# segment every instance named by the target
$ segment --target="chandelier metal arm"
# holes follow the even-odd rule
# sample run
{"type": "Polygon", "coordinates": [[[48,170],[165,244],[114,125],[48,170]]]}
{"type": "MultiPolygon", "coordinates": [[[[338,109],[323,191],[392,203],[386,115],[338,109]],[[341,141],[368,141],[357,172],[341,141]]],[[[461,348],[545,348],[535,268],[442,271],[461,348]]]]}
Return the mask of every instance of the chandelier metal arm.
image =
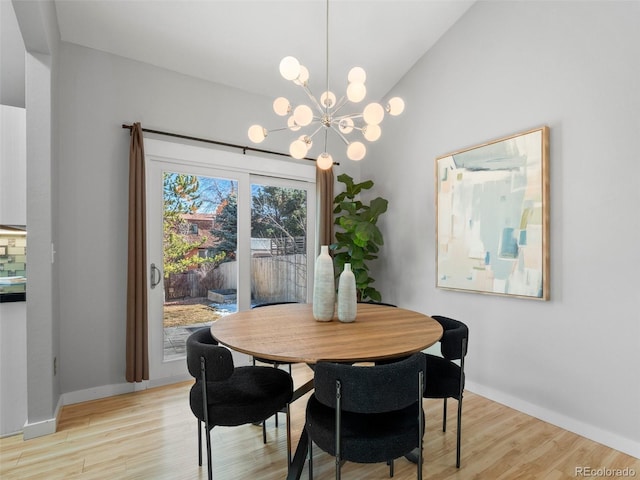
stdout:
{"type": "Polygon", "coordinates": [[[338,122],[344,119],[354,119],[363,118],[363,114],[361,113],[355,113],[353,114],[348,114],[337,117],[334,117],[334,119],[338,122]]]}
{"type": "Polygon", "coordinates": [[[343,95],[336,103],[335,107],[333,109],[332,116],[335,116],[336,113],[346,105],[348,104],[348,99],[347,97],[343,95]]]}
{"type": "Polygon", "coordinates": [[[324,109],[315,97],[307,85],[301,85],[302,88],[312,102],[318,110],[319,111],[321,115],[325,114],[325,110],[324,109]]]}
{"type": "Polygon", "coordinates": [[[289,128],[287,127],[280,127],[282,128],[267,129],[268,134],[269,133],[281,131],[285,130],[289,130],[289,128]]]}
{"type": "Polygon", "coordinates": [[[323,125],[321,125],[310,135],[308,135],[308,137],[309,139],[313,138],[316,134],[324,128],[323,125]]]}
{"type": "Polygon", "coordinates": [[[339,136],[346,145],[349,145],[350,142],[348,140],[339,130],[333,123],[330,128],[333,131],[339,136]]]}

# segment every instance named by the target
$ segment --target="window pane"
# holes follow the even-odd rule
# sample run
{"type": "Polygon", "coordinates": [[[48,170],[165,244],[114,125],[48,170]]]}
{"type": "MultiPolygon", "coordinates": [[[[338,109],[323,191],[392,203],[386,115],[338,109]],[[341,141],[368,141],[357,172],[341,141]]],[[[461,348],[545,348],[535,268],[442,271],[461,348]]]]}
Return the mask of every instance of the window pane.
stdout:
{"type": "Polygon", "coordinates": [[[251,262],[252,304],[290,301],[295,302],[306,302],[307,295],[307,191],[302,189],[253,183],[252,187],[251,262]]]}
{"type": "Polygon", "coordinates": [[[168,172],[163,174],[163,246],[164,297],[163,314],[164,340],[164,360],[184,356],[186,339],[193,330],[207,325],[223,315],[236,310],[235,295],[237,284],[235,261],[237,246],[237,182],[225,179],[168,172]]]}

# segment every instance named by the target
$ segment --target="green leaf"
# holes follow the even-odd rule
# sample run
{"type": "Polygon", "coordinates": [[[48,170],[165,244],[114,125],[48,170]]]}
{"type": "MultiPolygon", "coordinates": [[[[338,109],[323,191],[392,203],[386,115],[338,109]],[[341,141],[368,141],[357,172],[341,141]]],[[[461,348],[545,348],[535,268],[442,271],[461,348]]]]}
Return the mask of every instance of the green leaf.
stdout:
{"type": "Polygon", "coordinates": [[[348,174],[344,173],[340,175],[337,178],[338,181],[345,184],[348,191],[349,190],[353,187],[353,179],[348,174]]]}
{"type": "Polygon", "coordinates": [[[382,214],[386,212],[388,207],[388,201],[380,197],[377,197],[370,202],[370,212],[371,217],[377,221],[378,217],[382,214]]]}
{"type": "Polygon", "coordinates": [[[367,298],[373,301],[377,302],[381,302],[382,298],[380,292],[374,288],[370,287],[369,287],[364,290],[362,294],[362,298],[365,299],[367,298]]]}
{"type": "Polygon", "coordinates": [[[375,243],[379,243],[382,238],[382,234],[378,228],[375,224],[364,222],[366,223],[360,223],[356,226],[355,233],[359,240],[368,242],[371,241],[375,243]]]}

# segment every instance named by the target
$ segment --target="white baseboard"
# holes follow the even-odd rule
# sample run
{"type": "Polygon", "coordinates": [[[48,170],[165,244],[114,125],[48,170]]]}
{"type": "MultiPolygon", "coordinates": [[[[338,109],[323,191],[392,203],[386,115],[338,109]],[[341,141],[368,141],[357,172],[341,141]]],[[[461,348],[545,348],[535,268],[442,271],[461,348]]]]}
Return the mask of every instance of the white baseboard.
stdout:
{"type": "Polygon", "coordinates": [[[57,425],[63,404],[62,396],[60,396],[57,403],[53,418],[48,419],[41,421],[32,423],[26,422],[23,428],[23,440],[27,440],[38,437],[55,433],[57,429],[57,425]]]}
{"type": "MultiPolygon", "coordinates": [[[[48,419],[37,422],[25,424],[22,431],[24,440],[30,439],[54,433],[57,431],[57,425],[62,406],[74,404],[118,395],[181,382],[193,379],[189,374],[181,375],[136,383],[126,383],[101,386],[93,388],[66,393],[60,396],[54,414],[53,418],[48,419]]],[[[16,432],[6,436],[18,434],[21,432],[16,432]]]]}
{"type": "Polygon", "coordinates": [[[149,380],[137,383],[126,383],[100,386],[88,389],[71,392],[63,394],[64,405],[69,405],[118,395],[138,391],[142,391],[146,389],[182,382],[193,378],[189,374],[166,377],[154,380],[149,380]]]}
{"type": "Polygon", "coordinates": [[[572,418],[558,412],[540,406],[483,385],[468,381],[464,389],[519,411],[604,445],[640,459],[640,442],[627,438],[572,418]]]}
{"type": "Polygon", "coordinates": [[[185,374],[172,376],[173,377],[166,377],[148,381],[148,387],[146,388],[151,388],[178,383],[190,380],[194,380],[190,374],[186,373],[185,374]]]}

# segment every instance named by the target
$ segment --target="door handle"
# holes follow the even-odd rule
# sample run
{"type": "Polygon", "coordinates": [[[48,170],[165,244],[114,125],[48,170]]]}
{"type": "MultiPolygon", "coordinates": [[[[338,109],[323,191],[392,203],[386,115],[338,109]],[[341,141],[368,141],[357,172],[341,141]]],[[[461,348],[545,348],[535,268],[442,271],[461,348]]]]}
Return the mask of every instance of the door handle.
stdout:
{"type": "Polygon", "coordinates": [[[155,263],[152,263],[150,267],[150,285],[151,289],[153,289],[161,282],[162,278],[162,274],[161,270],[156,267],[155,263]],[[157,281],[156,278],[156,272],[157,274],[157,281]]]}

